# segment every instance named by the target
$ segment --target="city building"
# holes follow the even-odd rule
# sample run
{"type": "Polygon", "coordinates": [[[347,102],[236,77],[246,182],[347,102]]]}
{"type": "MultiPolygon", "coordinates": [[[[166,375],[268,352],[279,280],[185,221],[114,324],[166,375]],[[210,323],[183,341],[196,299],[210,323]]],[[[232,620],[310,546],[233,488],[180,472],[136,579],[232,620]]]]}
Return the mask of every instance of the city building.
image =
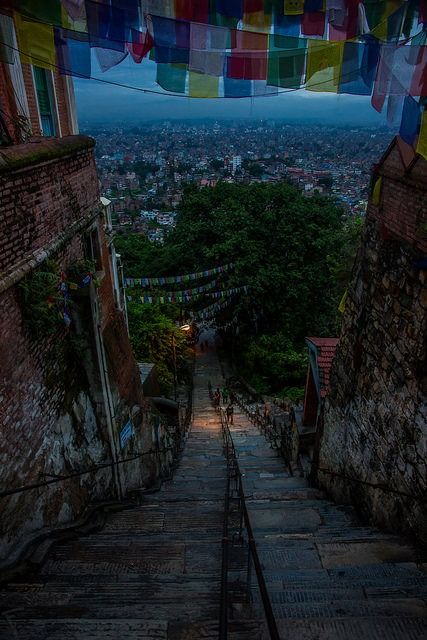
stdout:
{"type": "MultiPolygon", "coordinates": [[[[156,474],[156,464],[148,455],[141,465],[141,455],[151,448],[150,406],[143,394],[139,371],[128,338],[120,259],[114,248],[110,199],[100,198],[93,139],[78,134],[72,86],[68,78],[22,61],[14,49],[10,60],[0,62],[0,199],[1,203],[0,302],[2,310],[0,322],[0,447],[2,486],[11,493],[1,497],[3,535],[0,550],[0,564],[13,563],[31,541],[45,532],[81,519],[93,502],[121,498],[128,490],[149,483],[156,474]],[[122,458],[135,457],[133,463],[119,464],[122,458]]],[[[1,30],[16,43],[15,24],[10,16],[0,15],[1,30]]]]}

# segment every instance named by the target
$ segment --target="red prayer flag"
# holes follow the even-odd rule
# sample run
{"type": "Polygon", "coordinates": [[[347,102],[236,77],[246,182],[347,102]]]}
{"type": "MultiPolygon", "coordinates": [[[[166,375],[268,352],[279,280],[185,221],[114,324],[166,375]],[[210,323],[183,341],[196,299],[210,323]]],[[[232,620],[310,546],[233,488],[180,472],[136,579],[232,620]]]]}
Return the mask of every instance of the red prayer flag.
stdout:
{"type": "Polygon", "coordinates": [[[301,31],[303,35],[312,36],[323,36],[325,28],[325,13],[321,11],[314,12],[305,12],[302,18],[301,31]]]}
{"type": "Polygon", "coordinates": [[[135,63],[141,63],[142,59],[147,55],[154,45],[154,41],[147,29],[145,32],[140,32],[136,30],[132,29],[131,31],[132,41],[126,43],[126,46],[132,58],[135,63]]]}

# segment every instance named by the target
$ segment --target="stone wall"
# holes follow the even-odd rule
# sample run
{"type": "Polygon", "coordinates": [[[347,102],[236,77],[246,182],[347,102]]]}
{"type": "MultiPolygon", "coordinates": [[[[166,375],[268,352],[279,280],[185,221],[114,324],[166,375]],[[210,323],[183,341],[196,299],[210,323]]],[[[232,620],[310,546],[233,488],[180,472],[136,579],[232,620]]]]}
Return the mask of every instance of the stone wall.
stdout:
{"type": "Polygon", "coordinates": [[[426,495],[427,431],[427,272],[424,258],[427,252],[427,163],[400,140],[396,139],[374,171],[373,185],[378,184],[377,197],[370,199],[363,242],[355,266],[346,306],[340,340],[331,373],[331,390],[322,414],[323,432],[320,442],[318,479],[320,483],[336,500],[352,502],[368,520],[390,529],[407,531],[422,541],[427,539],[427,529],[422,500],[426,495]]]}
{"type": "MultiPolygon", "coordinates": [[[[109,254],[99,202],[98,185],[93,155],[93,140],[81,136],[60,139],[50,139],[0,150],[0,257],[0,483],[2,490],[37,484],[46,480],[139,454],[151,448],[151,430],[148,426],[146,405],[121,310],[116,307],[112,287],[109,254]],[[100,238],[100,288],[90,286],[76,298],[72,311],[73,321],[70,332],[64,326],[41,338],[34,335],[22,295],[21,283],[37,269],[43,269],[47,259],[55,261],[59,273],[85,257],[85,235],[95,228],[100,238]],[[136,433],[121,450],[119,442],[120,430],[130,417],[136,433]]],[[[149,459],[122,466],[116,476],[110,467],[0,499],[0,566],[14,561],[33,537],[80,518],[90,503],[115,498],[150,481],[157,470],[149,459]]]]}

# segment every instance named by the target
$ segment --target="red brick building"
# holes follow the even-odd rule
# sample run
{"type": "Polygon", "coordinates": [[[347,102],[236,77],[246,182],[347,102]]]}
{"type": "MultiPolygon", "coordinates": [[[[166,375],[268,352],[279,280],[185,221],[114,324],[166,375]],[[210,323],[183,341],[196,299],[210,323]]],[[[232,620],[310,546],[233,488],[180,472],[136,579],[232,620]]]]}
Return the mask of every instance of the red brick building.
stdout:
{"type": "Polygon", "coordinates": [[[322,404],[329,390],[330,380],[330,372],[338,341],[338,339],[329,337],[323,338],[309,337],[305,339],[308,347],[309,360],[304,398],[303,423],[306,426],[316,427],[322,404]]]}
{"type": "MultiPolygon", "coordinates": [[[[10,61],[0,62],[0,270],[0,474],[3,493],[0,497],[0,565],[13,563],[33,537],[81,518],[90,503],[123,496],[128,490],[148,483],[157,471],[152,457],[136,457],[151,448],[150,408],[143,395],[139,371],[133,357],[127,331],[122,281],[115,254],[108,201],[100,200],[92,139],[78,135],[72,89],[69,79],[49,70],[22,63],[15,50],[10,61]],[[119,464],[122,458],[136,458],[131,463],[119,464]]],[[[0,14],[0,29],[8,34],[9,41],[17,41],[12,18],[0,14]]]]}

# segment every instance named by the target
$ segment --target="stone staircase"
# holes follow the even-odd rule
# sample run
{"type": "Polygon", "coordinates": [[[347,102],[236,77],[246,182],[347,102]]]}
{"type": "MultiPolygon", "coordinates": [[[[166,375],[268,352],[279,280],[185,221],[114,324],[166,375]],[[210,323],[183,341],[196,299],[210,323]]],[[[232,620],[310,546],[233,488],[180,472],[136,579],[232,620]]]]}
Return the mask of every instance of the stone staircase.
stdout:
{"type": "MultiPolygon", "coordinates": [[[[193,422],[180,465],[173,478],[156,493],[142,495],[139,506],[109,514],[105,525],[98,531],[55,545],[43,565],[0,591],[0,640],[217,640],[220,602],[221,548],[226,470],[219,419],[209,400],[208,383],[221,384],[220,366],[215,351],[198,353],[196,360],[193,422]]],[[[427,633],[425,605],[427,578],[419,562],[418,552],[402,539],[360,524],[350,508],[336,506],[299,476],[290,476],[283,462],[244,415],[236,409],[232,432],[244,481],[248,509],[277,624],[283,639],[311,640],[421,640],[427,633]]],[[[268,640],[260,598],[253,574],[251,607],[245,606],[239,594],[230,597],[229,640],[268,640]]],[[[242,549],[241,558],[231,562],[230,572],[244,580],[245,557],[242,549]]]]}
{"type": "MultiPolygon", "coordinates": [[[[305,478],[290,474],[284,463],[270,447],[266,440],[241,411],[235,410],[234,425],[230,427],[239,460],[249,514],[277,625],[282,639],[317,640],[401,640],[420,640],[427,637],[427,577],[420,562],[419,552],[407,542],[398,537],[360,524],[351,508],[336,505],[325,498],[320,491],[309,487],[305,478]]],[[[261,601],[256,583],[252,580],[253,611],[249,621],[245,616],[240,621],[238,610],[234,615],[232,640],[247,638],[268,638],[262,613],[261,601]]]]}
{"type": "Polygon", "coordinates": [[[193,419],[185,449],[173,480],[164,484],[160,492],[143,496],[140,506],[110,514],[102,530],[55,546],[41,569],[9,585],[0,595],[0,640],[192,640],[218,638],[222,526],[226,471],[219,420],[209,401],[208,380],[221,383],[219,364],[214,350],[199,355],[196,362],[193,419]]]}

